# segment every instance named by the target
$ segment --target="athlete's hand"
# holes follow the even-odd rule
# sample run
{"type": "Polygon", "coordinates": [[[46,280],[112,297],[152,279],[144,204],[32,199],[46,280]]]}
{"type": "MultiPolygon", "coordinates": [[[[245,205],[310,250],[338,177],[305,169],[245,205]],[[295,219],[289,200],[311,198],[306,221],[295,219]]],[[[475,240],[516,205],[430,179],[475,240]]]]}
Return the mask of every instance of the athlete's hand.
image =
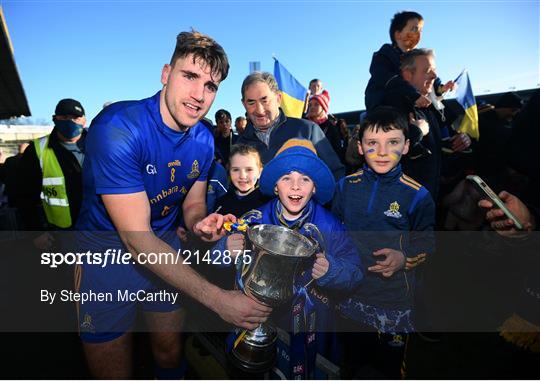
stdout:
{"type": "Polygon", "coordinates": [[[217,303],[215,311],[222,319],[238,327],[253,330],[261,323],[266,321],[272,310],[271,308],[262,304],[247,296],[242,292],[237,290],[233,291],[227,291],[221,290],[220,296],[216,299],[217,303]]]}
{"type": "Polygon", "coordinates": [[[377,264],[368,268],[369,271],[377,273],[381,273],[385,277],[390,277],[396,272],[404,267],[405,263],[405,255],[400,251],[395,250],[386,248],[373,252],[373,256],[385,256],[385,260],[377,261],[377,264]]]}
{"type": "Polygon", "coordinates": [[[196,223],[193,227],[193,232],[197,235],[203,240],[208,242],[212,242],[216,241],[225,235],[226,231],[223,227],[224,222],[236,222],[236,217],[231,214],[224,215],[213,213],[206,217],[202,220],[196,223]]]}

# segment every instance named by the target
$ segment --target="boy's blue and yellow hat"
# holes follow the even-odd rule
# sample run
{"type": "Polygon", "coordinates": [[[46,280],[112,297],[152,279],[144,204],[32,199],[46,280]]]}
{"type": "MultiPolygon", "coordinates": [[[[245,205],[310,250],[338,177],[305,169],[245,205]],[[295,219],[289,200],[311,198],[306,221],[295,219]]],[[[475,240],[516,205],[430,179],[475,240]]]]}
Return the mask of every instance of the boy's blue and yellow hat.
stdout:
{"type": "Polygon", "coordinates": [[[294,138],[287,140],[277,152],[274,158],[265,165],[259,181],[262,193],[270,196],[274,196],[274,188],[279,178],[286,174],[296,171],[305,175],[309,176],[314,183],[316,188],[313,198],[321,204],[325,204],[332,200],[335,188],[335,181],[331,171],[325,163],[317,156],[317,152],[313,144],[310,140],[294,138]]]}

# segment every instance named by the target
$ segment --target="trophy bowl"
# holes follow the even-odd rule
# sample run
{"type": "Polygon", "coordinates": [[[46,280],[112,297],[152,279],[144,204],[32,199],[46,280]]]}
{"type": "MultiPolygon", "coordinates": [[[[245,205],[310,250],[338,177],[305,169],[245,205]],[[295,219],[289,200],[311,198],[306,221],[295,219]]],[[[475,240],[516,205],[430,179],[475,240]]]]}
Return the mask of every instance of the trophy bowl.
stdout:
{"type": "MultiPolygon", "coordinates": [[[[277,307],[292,299],[294,290],[294,278],[298,265],[302,259],[307,258],[314,254],[318,247],[316,242],[295,231],[281,226],[261,224],[249,228],[247,232],[248,240],[252,247],[252,261],[236,271],[241,271],[241,287],[246,294],[271,307],[277,307]]],[[[276,354],[275,344],[277,337],[276,331],[271,323],[263,323],[256,329],[245,333],[237,342],[232,350],[233,364],[246,371],[259,373],[269,370],[274,363],[276,354]]]]}

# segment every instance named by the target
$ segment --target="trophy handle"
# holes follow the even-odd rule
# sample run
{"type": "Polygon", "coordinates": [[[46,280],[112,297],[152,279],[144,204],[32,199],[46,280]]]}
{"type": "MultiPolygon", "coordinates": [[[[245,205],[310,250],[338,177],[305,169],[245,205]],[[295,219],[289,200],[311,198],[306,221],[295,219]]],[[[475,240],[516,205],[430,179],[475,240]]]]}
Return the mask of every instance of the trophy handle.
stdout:
{"type": "Polygon", "coordinates": [[[259,219],[259,221],[262,217],[262,213],[261,211],[256,209],[253,209],[243,214],[240,218],[242,220],[247,224],[251,224],[254,219],[259,219]]]}
{"type": "Polygon", "coordinates": [[[303,226],[308,238],[309,238],[315,242],[318,248],[324,255],[326,252],[326,245],[325,240],[323,235],[320,231],[317,226],[311,223],[307,223],[303,225],[303,226]]]}
{"type": "Polygon", "coordinates": [[[262,212],[258,210],[254,209],[245,213],[234,223],[230,221],[224,222],[223,226],[226,231],[230,233],[237,232],[246,233],[249,228],[249,224],[252,223],[252,219],[262,219],[262,212]]]}

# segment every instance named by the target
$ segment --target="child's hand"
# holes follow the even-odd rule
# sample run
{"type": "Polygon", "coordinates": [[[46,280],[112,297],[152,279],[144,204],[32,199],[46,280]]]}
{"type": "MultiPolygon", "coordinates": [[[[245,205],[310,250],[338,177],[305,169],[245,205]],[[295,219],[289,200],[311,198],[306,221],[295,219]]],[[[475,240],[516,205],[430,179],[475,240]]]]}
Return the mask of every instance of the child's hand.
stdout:
{"type": "Polygon", "coordinates": [[[179,226],[176,231],[177,236],[178,236],[181,241],[181,242],[186,243],[188,240],[188,233],[186,229],[184,227],[180,226],[179,226]]]}
{"type": "Polygon", "coordinates": [[[415,102],[415,106],[419,108],[426,108],[430,106],[431,104],[431,100],[425,96],[421,95],[415,102]]]}
{"type": "Polygon", "coordinates": [[[228,236],[227,241],[227,250],[229,250],[232,258],[236,258],[237,255],[244,249],[244,245],[245,239],[243,234],[235,233],[228,236]]]}
{"type": "Polygon", "coordinates": [[[317,253],[316,255],[317,259],[314,263],[312,271],[312,278],[314,279],[318,279],[325,275],[327,272],[329,268],[329,263],[324,254],[322,253],[317,253]]]}
{"type": "Polygon", "coordinates": [[[372,272],[379,273],[386,277],[390,277],[397,271],[403,268],[405,263],[405,258],[404,254],[400,251],[395,250],[386,248],[375,251],[373,254],[375,256],[383,256],[387,257],[384,260],[375,262],[378,264],[367,269],[372,272]]]}

